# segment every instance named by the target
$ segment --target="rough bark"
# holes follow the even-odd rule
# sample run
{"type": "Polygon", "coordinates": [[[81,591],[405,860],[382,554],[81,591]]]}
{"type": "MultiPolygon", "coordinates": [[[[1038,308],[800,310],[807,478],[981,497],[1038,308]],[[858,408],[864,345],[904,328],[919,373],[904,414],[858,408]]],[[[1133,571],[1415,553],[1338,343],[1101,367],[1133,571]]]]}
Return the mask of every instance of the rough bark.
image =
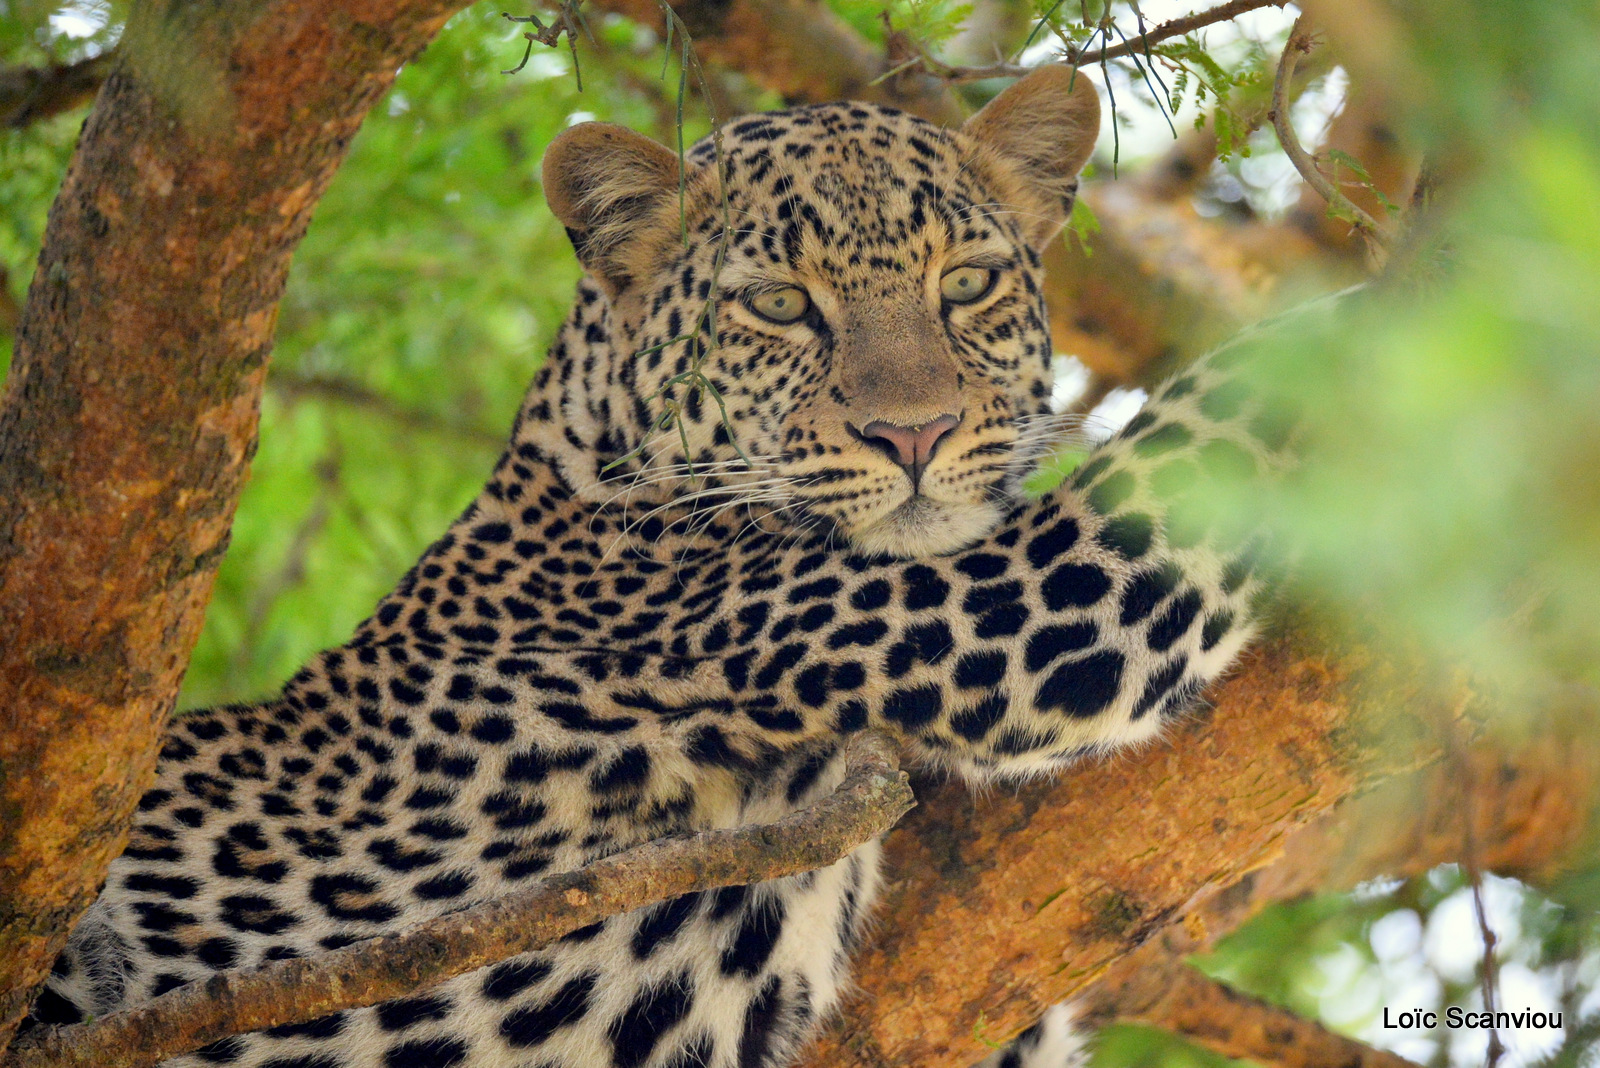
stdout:
{"type": "Polygon", "coordinates": [[[876,934],[854,966],[863,992],[846,1004],[844,1024],[825,1036],[802,1062],[808,1066],[966,1068],[986,1053],[984,1040],[1003,1041],[1034,1021],[1047,1006],[1070,995],[1182,914],[1197,896],[1229,885],[1273,855],[1287,832],[1327,811],[1365,777],[1347,727],[1366,699],[1351,677],[1359,658],[1328,653],[1324,639],[1302,636],[1271,641],[1250,655],[1238,674],[1214,694],[1215,712],[1179,728],[1159,749],[1085,768],[1062,779],[976,799],[954,783],[933,791],[919,787],[920,807],[887,840],[888,881],[876,934]]]}
{"type": "MultiPolygon", "coordinates": [[[[1591,737],[1594,708],[1575,709],[1569,725],[1518,748],[1490,738],[1472,750],[1470,776],[1449,765],[1427,738],[1396,729],[1445,704],[1411,666],[1380,661],[1299,626],[1256,651],[1213,696],[1214,710],[1205,720],[1175,731],[1161,752],[1139,754],[1000,796],[972,798],[959,786],[917,787],[921,805],[887,840],[887,888],[877,933],[855,963],[862,992],[845,1006],[844,1019],[804,1058],[806,1068],[968,1067],[1059,999],[1078,997],[1089,1025],[1123,1018],[1167,1028],[1230,1056],[1264,1056],[1273,1009],[1238,1000],[1230,1017],[1213,1017],[1182,990],[1169,991],[1180,962],[1276,901],[1385,874],[1408,875],[1460,857],[1467,815],[1473,819],[1479,862],[1488,870],[1534,877],[1550,876],[1579,852],[1600,801],[1600,742],[1591,737]],[[1357,736],[1387,739],[1386,751],[1362,747],[1357,736]]],[[[1327,1052],[1344,1042],[1320,1031],[1306,1031],[1327,1052]]]]}
{"type": "Polygon", "coordinates": [[[197,631],[255,440],[258,400],[288,259],[365,112],[460,3],[456,0],[268,0],[219,6],[151,0],[133,8],[118,63],[89,119],[55,205],[16,339],[15,358],[0,405],[0,703],[0,815],[0,1045],[5,1043],[78,913],[91,901],[111,859],[121,850],[133,804],[152,776],[156,748],[197,631]]]}
{"type": "Polygon", "coordinates": [[[1116,1016],[1121,1021],[1151,1024],[1174,1033],[1230,1059],[1246,1059],[1275,1068],[1417,1068],[1411,1061],[1334,1032],[1313,1021],[1245,994],[1208,977],[1176,958],[1164,957],[1141,968],[1125,989],[1116,1016]]]}
{"type": "Polygon", "coordinates": [[[1413,773],[1397,775],[1290,836],[1276,861],[1201,901],[1161,933],[1120,960],[1078,998],[1080,1017],[1090,1027],[1116,1020],[1141,1023],[1167,1030],[1229,1057],[1249,1057],[1272,1064],[1371,1063],[1367,1047],[1340,1039],[1283,1011],[1218,988],[1185,963],[1273,903],[1310,892],[1343,889],[1376,876],[1414,876],[1440,863],[1461,860],[1470,817],[1478,862],[1484,869],[1537,881],[1554,876],[1580,855],[1600,803],[1600,745],[1589,726],[1597,709],[1591,709],[1524,745],[1509,748],[1498,738],[1478,745],[1467,754],[1472,766],[1465,775],[1447,759],[1435,760],[1413,773]],[[1295,1036],[1290,1049],[1272,1046],[1274,1032],[1285,1030],[1295,1036]]]}

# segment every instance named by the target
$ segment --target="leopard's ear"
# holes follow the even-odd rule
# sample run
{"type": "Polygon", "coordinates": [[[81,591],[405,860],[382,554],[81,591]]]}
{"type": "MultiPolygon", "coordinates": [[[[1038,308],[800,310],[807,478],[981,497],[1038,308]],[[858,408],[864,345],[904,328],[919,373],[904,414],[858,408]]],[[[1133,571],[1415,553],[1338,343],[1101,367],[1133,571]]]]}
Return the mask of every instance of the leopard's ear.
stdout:
{"type": "Polygon", "coordinates": [[[663,204],[677,196],[680,172],[678,155],[652,140],[623,127],[609,123],[587,122],[568,128],[549,145],[542,162],[542,179],[548,204],[556,217],[564,224],[582,265],[614,295],[629,284],[632,274],[623,251],[663,204]]]}
{"type": "Polygon", "coordinates": [[[1100,127],[1100,107],[1095,86],[1081,71],[1059,63],[1037,69],[1008,88],[965,123],[962,131],[979,145],[995,152],[1024,189],[1051,218],[1041,221],[1048,237],[1070,214],[1077,187],[1077,177],[1093,151],[1100,127]]]}

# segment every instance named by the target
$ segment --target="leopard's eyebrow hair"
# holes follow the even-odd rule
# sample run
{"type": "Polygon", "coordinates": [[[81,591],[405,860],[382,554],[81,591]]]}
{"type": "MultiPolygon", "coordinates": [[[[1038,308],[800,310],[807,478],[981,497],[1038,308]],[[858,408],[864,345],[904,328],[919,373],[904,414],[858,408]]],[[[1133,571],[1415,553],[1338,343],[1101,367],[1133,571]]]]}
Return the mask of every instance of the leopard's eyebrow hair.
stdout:
{"type": "Polygon", "coordinates": [[[1018,264],[1018,258],[1013,251],[995,248],[991,242],[974,247],[971,251],[965,251],[961,245],[955,245],[943,256],[942,272],[965,267],[971,267],[998,270],[1010,269],[1018,264]]]}

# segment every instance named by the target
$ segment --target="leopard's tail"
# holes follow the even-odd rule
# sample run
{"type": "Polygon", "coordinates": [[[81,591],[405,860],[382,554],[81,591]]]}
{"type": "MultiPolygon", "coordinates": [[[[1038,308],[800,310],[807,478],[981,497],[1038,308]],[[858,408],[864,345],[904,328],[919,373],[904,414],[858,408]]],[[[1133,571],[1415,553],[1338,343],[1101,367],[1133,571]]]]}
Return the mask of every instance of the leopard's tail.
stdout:
{"type": "Polygon", "coordinates": [[[1088,1051],[1083,1033],[1075,1026],[1074,1012],[1068,1003],[1058,1003],[1050,1008],[1035,1025],[1023,1032],[1007,1047],[984,1059],[974,1068],[1085,1068],[1088,1062],[1088,1051]]]}

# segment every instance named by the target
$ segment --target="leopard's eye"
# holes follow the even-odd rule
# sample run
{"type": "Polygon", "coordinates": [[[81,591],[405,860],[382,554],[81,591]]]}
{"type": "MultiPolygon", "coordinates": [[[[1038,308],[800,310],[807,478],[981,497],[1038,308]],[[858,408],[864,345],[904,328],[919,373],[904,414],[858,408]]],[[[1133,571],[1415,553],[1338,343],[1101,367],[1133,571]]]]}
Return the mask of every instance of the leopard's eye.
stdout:
{"type": "Polygon", "coordinates": [[[973,267],[959,267],[945,273],[940,280],[940,289],[943,299],[949,302],[958,304],[974,302],[987,294],[993,285],[996,275],[993,269],[973,267]]]}
{"type": "Polygon", "coordinates": [[[810,299],[803,289],[796,287],[787,287],[753,296],[747,300],[747,305],[760,316],[772,322],[783,324],[792,323],[804,316],[811,306],[810,299]]]}

